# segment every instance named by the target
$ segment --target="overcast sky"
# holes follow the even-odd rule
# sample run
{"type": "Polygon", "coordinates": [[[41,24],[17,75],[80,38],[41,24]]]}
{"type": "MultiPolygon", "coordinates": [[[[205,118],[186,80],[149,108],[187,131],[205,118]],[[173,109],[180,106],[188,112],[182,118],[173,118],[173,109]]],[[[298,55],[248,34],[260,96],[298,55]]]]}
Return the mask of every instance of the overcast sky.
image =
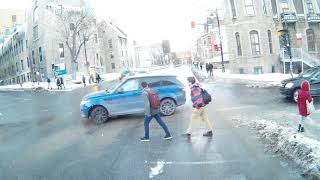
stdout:
{"type": "MultiPolygon", "coordinates": [[[[116,19],[119,26],[122,27],[131,38],[142,44],[151,44],[166,39],[170,40],[172,49],[177,51],[190,49],[191,45],[192,31],[190,27],[191,20],[200,18],[208,14],[207,10],[216,8],[217,6],[222,0],[89,0],[98,17],[107,19],[114,18],[116,19]]],[[[30,7],[31,0],[0,0],[1,8],[25,8],[30,7]]]]}

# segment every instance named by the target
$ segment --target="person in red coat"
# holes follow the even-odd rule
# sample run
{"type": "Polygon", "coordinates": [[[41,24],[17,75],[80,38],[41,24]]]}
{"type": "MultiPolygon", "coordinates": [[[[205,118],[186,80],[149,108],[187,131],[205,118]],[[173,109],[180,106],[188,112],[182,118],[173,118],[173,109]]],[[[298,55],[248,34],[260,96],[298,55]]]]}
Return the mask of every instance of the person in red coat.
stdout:
{"type": "Polygon", "coordinates": [[[304,122],[309,114],[307,111],[307,107],[306,100],[308,100],[308,102],[312,102],[312,98],[310,92],[310,85],[308,81],[304,81],[301,86],[301,89],[298,94],[298,103],[299,113],[301,116],[301,117],[298,128],[298,132],[304,132],[304,122]]]}

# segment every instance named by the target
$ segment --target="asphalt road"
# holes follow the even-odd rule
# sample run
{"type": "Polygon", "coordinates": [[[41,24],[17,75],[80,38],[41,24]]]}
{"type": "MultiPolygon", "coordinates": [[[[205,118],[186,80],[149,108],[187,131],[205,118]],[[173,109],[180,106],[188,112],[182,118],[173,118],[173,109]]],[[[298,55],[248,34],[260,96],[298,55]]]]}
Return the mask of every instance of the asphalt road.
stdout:
{"type": "Polygon", "coordinates": [[[34,94],[27,92],[20,92],[0,93],[0,179],[7,180],[50,179],[54,180],[73,179],[77,180],[88,179],[218,179],[302,179],[299,169],[294,168],[290,163],[273,154],[266,153],[264,147],[255,136],[253,132],[245,127],[239,127],[234,124],[232,119],[236,117],[251,119],[256,118],[276,118],[286,111],[293,114],[295,110],[295,104],[286,101],[278,93],[277,89],[251,89],[241,85],[218,82],[206,85],[213,94],[214,102],[208,106],[210,119],[214,127],[214,135],[211,139],[201,136],[205,131],[203,124],[199,123],[190,139],[182,136],[186,129],[189,122],[192,109],[190,103],[180,107],[175,115],[164,118],[174,138],[170,141],[163,140],[164,133],[154,121],[150,124],[151,142],[140,142],[139,138],[143,135],[143,116],[133,116],[119,117],[99,126],[92,124],[84,123],[80,117],[79,104],[81,97],[96,88],[90,87],[69,92],[53,92],[34,94]]]}

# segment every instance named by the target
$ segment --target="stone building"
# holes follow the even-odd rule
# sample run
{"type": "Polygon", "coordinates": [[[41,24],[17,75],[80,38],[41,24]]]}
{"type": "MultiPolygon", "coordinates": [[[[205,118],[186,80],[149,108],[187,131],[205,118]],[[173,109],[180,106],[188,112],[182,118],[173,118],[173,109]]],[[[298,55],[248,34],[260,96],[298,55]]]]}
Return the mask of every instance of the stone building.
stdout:
{"type": "Polygon", "coordinates": [[[22,83],[31,80],[30,65],[30,61],[28,57],[28,42],[26,36],[26,32],[27,28],[26,23],[15,27],[10,35],[8,35],[4,42],[0,44],[0,85],[22,83]]]}
{"type": "Polygon", "coordinates": [[[100,44],[100,48],[103,54],[103,57],[105,57],[106,65],[105,63],[106,72],[119,72],[119,71],[133,67],[134,62],[133,64],[132,54],[129,47],[130,47],[130,43],[128,40],[127,34],[126,34],[117,26],[113,23],[111,22],[101,21],[98,25],[98,31],[100,44]]]}
{"type": "Polygon", "coordinates": [[[225,22],[228,46],[231,72],[236,73],[243,73],[256,74],[276,72],[280,72],[279,49],[279,44],[272,12],[270,1],[262,0],[245,0],[241,1],[231,0],[225,0],[225,22]]]}
{"type": "Polygon", "coordinates": [[[24,23],[25,21],[25,19],[26,11],[21,9],[0,9],[0,36],[9,35],[12,33],[10,32],[15,26],[16,25],[20,25],[24,23]]]}
{"type": "Polygon", "coordinates": [[[231,68],[232,72],[237,73],[254,73],[256,74],[277,72],[290,73],[290,61],[292,61],[293,73],[298,73],[309,67],[319,65],[319,53],[318,49],[320,41],[318,36],[319,32],[320,13],[319,0],[273,0],[269,1],[265,0],[246,0],[242,1],[230,0],[225,0],[225,8],[226,12],[225,17],[230,58],[231,68]],[[282,30],[287,30],[289,35],[288,39],[291,49],[291,60],[289,53],[284,51],[284,45],[282,40],[281,42],[277,32],[282,30]]]}

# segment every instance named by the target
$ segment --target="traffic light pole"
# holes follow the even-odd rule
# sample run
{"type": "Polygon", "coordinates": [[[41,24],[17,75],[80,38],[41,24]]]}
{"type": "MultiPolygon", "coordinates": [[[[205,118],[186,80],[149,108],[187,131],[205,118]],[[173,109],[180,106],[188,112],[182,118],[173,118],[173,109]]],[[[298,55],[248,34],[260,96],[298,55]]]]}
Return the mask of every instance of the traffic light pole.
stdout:
{"type": "Polygon", "coordinates": [[[217,9],[215,12],[217,19],[218,30],[219,34],[221,53],[221,60],[222,70],[223,74],[225,72],[224,57],[223,52],[222,39],[220,25],[218,11],[217,9]]]}
{"type": "Polygon", "coordinates": [[[288,38],[287,43],[289,43],[285,46],[289,47],[289,51],[290,65],[290,72],[292,79],[293,77],[293,70],[292,55],[291,48],[290,35],[289,30],[286,19],[284,22],[285,22],[285,28],[287,31],[287,40],[288,38]]]}

